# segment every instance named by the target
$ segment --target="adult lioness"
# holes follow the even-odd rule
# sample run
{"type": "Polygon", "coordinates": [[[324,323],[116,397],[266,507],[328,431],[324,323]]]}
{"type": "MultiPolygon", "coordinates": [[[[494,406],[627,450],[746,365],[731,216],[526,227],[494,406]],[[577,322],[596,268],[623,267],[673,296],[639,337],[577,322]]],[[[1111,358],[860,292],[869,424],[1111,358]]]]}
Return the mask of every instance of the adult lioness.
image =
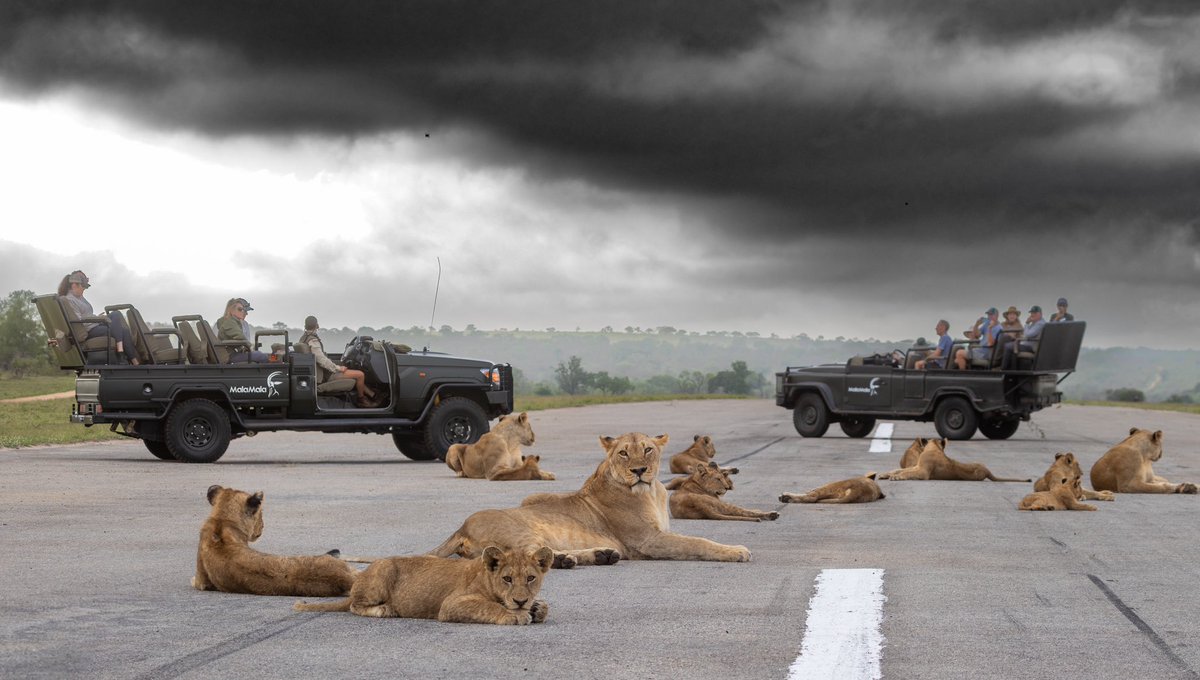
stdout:
{"type": "Polygon", "coordinates": [[[650,559],[750,561],[750,552],[746,547],[724,545],[702,538],[670,534],[667,491],[657,479],[663,446],[668,442],[667,434],[652,438],[638,432],[615,437],[599,437],[606,456],[579,491],[565,494],[534,494],[518,508],[479,511],[468,517],[461,527],[431,553],[440,556],[476,557],[488,545],[512,547],[549,546],[555,552],[555,567],[615,563],[620,559],[650,559]]]}
{"type": "MultiPolygon", "coordinates": [[[[1045,474],[1034,483],[1034,492],[1041,492],[1050,491],[1053,486],[1065,477],[1075,476],[1081,478],[1082,476],[1081,468],[1075,455],[1070,452],[1055,453],[1055,459],[1045,474]]],[[[1084,488],[1081,483],[1074,487],[1078,490],[1077,500],[1087,500],[1114,501],[1114,494],[1110,491],[1094,491],[1084,488]]]]}
{"type": "Polygon", "coordinates": [[[872,502],[886,497],[879,486],[873,479],[863,476],[826,484],[804,494],[784,493],[779,498],[780,502],[791,503],[859,503],[872,502]]]}
{"type": "Polygon", "coordinates": [[[669,465],[670,472],[676,474],[689,474],[693,467],[699,465],[706,465],[714,459],[716,454],[715,447],[710,436],[698,434],[694,436],[693,443],[685,450],[670,457],[669,465]]]}
{"type": "Polygon", "coordinates": [[[1098,507],[1077,501],[1081,490],[1081,477],[1079,473],[1073,472],[1064,472],[1054,479],[1051,487],[1047,490],[1031,493],[1024,497],[1018,506],[1019,510],[1041,511],[1070,510],[1095,511],[1098,507]]]}
{"type": "Polygon", "coordinates": [[[1197,494],[1197,486],[1192,483],[1174,483],[1154,474],[1151,463],[1160,459],[1162,455],[1163,431],[1152,432],[1134,427],[1127,438],[1107,451],[1091,468],[1090,477],[1094,489],[1123,493],[1197,494]]]}
{"type": "Polygon", "coordinates": [[[915,465],[881,474],[870,473],[866,476],[873,479],[912,480],[948,480],[977,481],[988,480],[1000,482],[1031,482],[1033,479],[1003,478],[995,477],[986,466],[980,463],[963,463],[950,458],[944,452],[946,439],[932,439],[927,441],[915,465]]]}
{"type": "Polygon", "coordinates": [[[210,515],[201,528],[195,575],[190,582],[195,589],[266,595],[334,596],[347,594],[350,590],[358,571],[345,562],[330,555],[282,557],[261,553],[248,546],[263,533],[262,491],[252,494],[214,484],[207,490],[207,498],[212,507],[210,515]]]}
{"type": "Polygon", "coordinates": [[[669,496],[669,508],[672,517],[678,519],[702,519],[747,521],[774,520],[778,519],[780,513],[772,511],[759,511],[742,508],[719,499],[733,487],[731,476],[715,463],[711,462],[706,465],[695,465],[691,474],[669,496]]]}
{"type": "Polygon", "coordinates": [[[445,622],[523,625],[545,621],[549,606],[537,597],[545,574],[551,567],[553,552],[545,546],[534,551],[518,550],[504,551],[489,545],[478,559],[461,560],[426,556],[392,557],[374,561],[357,579],[347,599],[331,603],[295,603],[295,611],[348,611],[357,615],[382,618],[393,617],[434,619],[445,622]]]}
{"type": "Polygon", "coordinates": [[[452,444],[446,453],[446,464],[461,477],[474,478],[484,478],[495,481],[541,479],[554,480],[552,473],[543,473],[539,476],[531,476],[524,464],[521,447],[533,445],[535,436],[525,412],[516,416],[502,416],[494,429],[472,444],[452,444]]]}

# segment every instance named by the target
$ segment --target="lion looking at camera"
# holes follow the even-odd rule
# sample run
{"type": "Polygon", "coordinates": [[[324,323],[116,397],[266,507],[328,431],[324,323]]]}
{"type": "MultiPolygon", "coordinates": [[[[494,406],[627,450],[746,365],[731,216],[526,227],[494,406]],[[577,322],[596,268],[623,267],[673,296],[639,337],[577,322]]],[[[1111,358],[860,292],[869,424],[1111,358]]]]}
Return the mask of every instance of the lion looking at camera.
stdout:
{"type": "Polygon", "coordinates": [[[449,447],[445,463],[461,477],[486,479],[494,481],[535,480],[555,480],[553,473],[541,471],[537,466],[538,457],[532,464],[527,464],[520,447],[534,445],[535,437],[526,412],[515,416],[503,416],[492,431],[485,434],[474,444],[454,444],[449,447]]]}

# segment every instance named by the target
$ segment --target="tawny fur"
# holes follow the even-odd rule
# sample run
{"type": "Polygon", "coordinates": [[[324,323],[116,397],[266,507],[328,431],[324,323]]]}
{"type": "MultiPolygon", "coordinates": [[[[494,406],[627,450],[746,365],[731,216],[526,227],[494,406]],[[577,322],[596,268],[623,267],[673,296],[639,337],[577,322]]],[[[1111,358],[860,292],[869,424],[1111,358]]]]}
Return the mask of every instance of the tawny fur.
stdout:
{"type": "Polygon", "coordinates": [[[877,475],[873,473],[867,474],[869,478],[900,480],[945,480],[976,481],[989,480],[999,482],[1032,482],[1030,478],[996,478],[987,467],[980,463],[963,463],[950,458],[944,452],[946,439],[932,439],[927,441],[915,465],[908,467],[877,475]]]}
{"type": "Polygon", "coordinates": [[[1110,449],[1091,467],[1090,476],[1093,487],[1099,491],[1105,490],[1120,493],[1197,494],[1197,486],[1192,483],[1173,483],[1154,473],[1151,463],[1161,459],[1163,452],[1162,448],[1163,432],[1145,430],[1134,427],[1127,438],[1110,449]]]}
{"type": "Polygon", "coordinates": [[[1081,477],[1073,472],[1056,478],[1053,485],[1048,490],[1031,493],[1024,497],[1018,506],[1018,510],[1041,511],[1066,510],[1093,511],[1097,510],[1096,506],[1086,504],[1078,501],[1081,485],[1081,477]]]}
{"type": "Polygon", "coordinates": [[[479,511],[473,514],[449,537],[431,553],[440,556],[476,557],[485,546],[514,547],[548,546],[555,551],[555,567],[566,568],[578,565],[613,564],[622,559],[669,559],[749,562],[751,552],[743,546],[723,545],[707,539],[670,533],[667,491],[657,479],[663,447],[668,441],[667,435],[652,438],[640,433],[630,433],[617,437],[599,437],[606,457],[578,491],[564,494],[533,494],[517,508],[479,511]]]}
{"type": "Polygon", "coordinates": [[[917,437],[909,446],[902,455],[899,465],[900,469],[914,467],[919,459],[921,453],[930,440],[925,438],[917,437]]]}
{"type": "Polygon", "coordinates": [[[672,517],[676,519],[701,519],[746,521],[777,520],[780,513],[772,511],[759,511],[742,508],[719,499],[734,486],[729,474],[715,463],[710,462],[706,465],[695,465],[690,476],[684,478],[669,498],[669,508],[672,517]]]}
{"type": "Polygon", "coordinates": [[[535,437],[526,412],[515,416],[502,416],[496,426],[473,444],[452,444],[446,453],[446,464],[461,477],[484,479],[495,481],[536,480],[554,480],[554,474],[537,469],[537,477],[530,470],[536,467],[536,460],[532,467],[526,466],[521,447],[534,445],[535,437]]]}
{"type": "MultiPolygon", "coordinates": [[[[1052,486],[1064,477],[1076,476],[1082,479],[1082,472],[1078,461],[1074,454],[1070,452],[1055,453],[1055,459],[1045,474],[1034,483],[1034,492],[1050,491],[1052,486]]],[[[1078,500],[1114,501],[1114,494],[1110,491],[1093,491],[1084,487],[1080,484],[1075,488],[1079,491],[1078,500]]]]}
{"type": "Polygon", "coordinates": [[[674,474],[689,474],[695,465],[705,465],[714,460],[716,454],[715,447],[709,435],[694,435],[693,443],[685,450],[670,457],[669,465],[670,472],[674,474]]]}
{"type": "Polygon", "coordinates": [[[780,501],[787,503],[828,503],[832,504],[861,503],[872,502],[886,497],[877,483],[868,477],[863,476],[830,483],[812,490],[804,494],[784,493],[779,497],[780,501]]]}
{"type": "MultiPolygon", "coordinates": [[[[669,492],[677,489],[690,478],[690,473],[683,475],[674,477],[664,482],[664,486],[669,492]]],[[[719,470],[726,475],[735,475],[739,473],[740,469],[736,467],[718,467],[719,470]]],[[[710,462],[708,466],[712,467],[716,463],[710,462]]]]}
{"type": "Polygon", "coordinates": [[[535,550],[503,550],[489,545],[478,559],[451,559],[429,556],[391,557],[374,561],[357,579],[347,599],[329,603],[295,603],[295,611],[347,611],[362,616],[385,618],[395,617],[434,619],[445,622],[523,625],[543,622],[549,611],[545,601],[537,599],[544,576],[553,561],[553,552],[545,547],[535,550]]]}
{"type": "Polygon", "coordinates": [[[195,589],[264,595],[329,596],[344,595],[350,591],[357,571],[343,561],[328,554],[317,556],[275,556],[259,552],[248,546],[262,535],[263,528],[262,491],[254,494],[214,485],[208,489],[207,496],[212,507],[210,515],[201,527],[195,572],[191,582],[195,589]]]}

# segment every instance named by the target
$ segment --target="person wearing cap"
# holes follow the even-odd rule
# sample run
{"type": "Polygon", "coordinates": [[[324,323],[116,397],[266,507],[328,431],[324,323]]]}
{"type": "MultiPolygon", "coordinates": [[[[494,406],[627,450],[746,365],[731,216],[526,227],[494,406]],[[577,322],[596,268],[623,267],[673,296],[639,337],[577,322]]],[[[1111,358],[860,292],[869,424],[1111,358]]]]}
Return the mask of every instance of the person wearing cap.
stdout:
{"type": "Polygon", "coordinates": [[[953,339],[948,335],[949,325],[946,320],[939,320],[935,326],[935,330],[939,338],[937,345],[933,353],[915,363],[915,369],[922,370],[929,366],[937,368],[944,368],[948,357],[950,356],[953,345],[953,339]]]}
{"type": "Polygon", "coordinates": [[[1003,362],[1003,369],[1015,369],[1017,365],[1017,353],[1024,351],[1033,351],[1036,347],[1042,331],[1047,323],[1043,316],[1041,306],[1033,305],[1029,311],[1029,316],[1023,329],[1016,342],[1011,343],[1006,347],[1003,362]]]}
{"type": "Polygon", "coordinates": [[[970,357],[985,360],[992,354],[992,349],[1001,330],[998,318],[998,311],[996,307],[991,307],[985,311],[984,316],[978,326],[979,344],[969,349],[965,348],[959,349],[955,354],[955,364],[961,370],[967,369],[968,353],[970,357]]]}
{"type": "Polygon", "coordinates": [[[326,380],[336,377],[352,378],[355,382],[355,387],[358,397],[358,407],[375,407],[376,393],[366,385],[364,371],[352,369],[334,362],[324,353],[322,342],[317,333],[319,326],[318,321],[315,316],[310,315],[306,317],[304,324],[305,332],[297,342],[307,344],[311,350],[316,364],[328,374],[326,380]]]}
{"type": "MultiPolygon", "coordinates": [[[[123,354],[131,365],[139,365],[140,361],[136,354],[136,347],[129,329],[119,311],[108,314],[109,322],[108,326],[98,323],[89,323],[83,325],[87,332],[87,339],[108,335],[115,340],[118,354],[123,354]]],[[[90,280],[84,272],[77,270],[62,278],[58,290],[58,295],[66,300],[79,319],[95,315],[93,306],[83,296],[83,292],[90,287],[90,280]]]]}
{"type": "Polygon", "coordinates": [[[1052,315],[1049,321],[1051,323],[1074,321],[1074,316],[1067,311],[1068,305],[1068,300],[1064,297],[1060,297],[1057,301],[1057,309],[1056,313],[1052,315]]]}
{"type": "Polygon", "coordinates": [[[233,354],[230,359],[231,363],[246,362],[248,357],[250,361],[258,363],[269,363],[270,355],[262,352],[253,350],[251,341],[252,331],[246,319],[247,312],[253,309],[244,298],[231,298],[227,302],[224,313],[216,323],[216,329],[218,340],[244,342],[244,349],[233,354]]]}

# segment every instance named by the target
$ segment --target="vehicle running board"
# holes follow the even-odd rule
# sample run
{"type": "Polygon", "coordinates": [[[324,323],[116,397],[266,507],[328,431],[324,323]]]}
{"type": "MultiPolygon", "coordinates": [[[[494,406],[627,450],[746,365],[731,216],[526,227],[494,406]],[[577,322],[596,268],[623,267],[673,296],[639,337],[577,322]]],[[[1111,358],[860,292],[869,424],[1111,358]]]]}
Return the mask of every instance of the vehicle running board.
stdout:
{"type": "Polygon", "coordinates": [[[308,419],[274,419],[254,420],[248,419],[240,423],[243,428],[250,431],[267,431],[281,429],[306,430],[336,430],[347,429],[391,427],[411,427],[419,425],[421,421],[399,418],[378,418],[330,419],[310,418],[308,419]]]}

